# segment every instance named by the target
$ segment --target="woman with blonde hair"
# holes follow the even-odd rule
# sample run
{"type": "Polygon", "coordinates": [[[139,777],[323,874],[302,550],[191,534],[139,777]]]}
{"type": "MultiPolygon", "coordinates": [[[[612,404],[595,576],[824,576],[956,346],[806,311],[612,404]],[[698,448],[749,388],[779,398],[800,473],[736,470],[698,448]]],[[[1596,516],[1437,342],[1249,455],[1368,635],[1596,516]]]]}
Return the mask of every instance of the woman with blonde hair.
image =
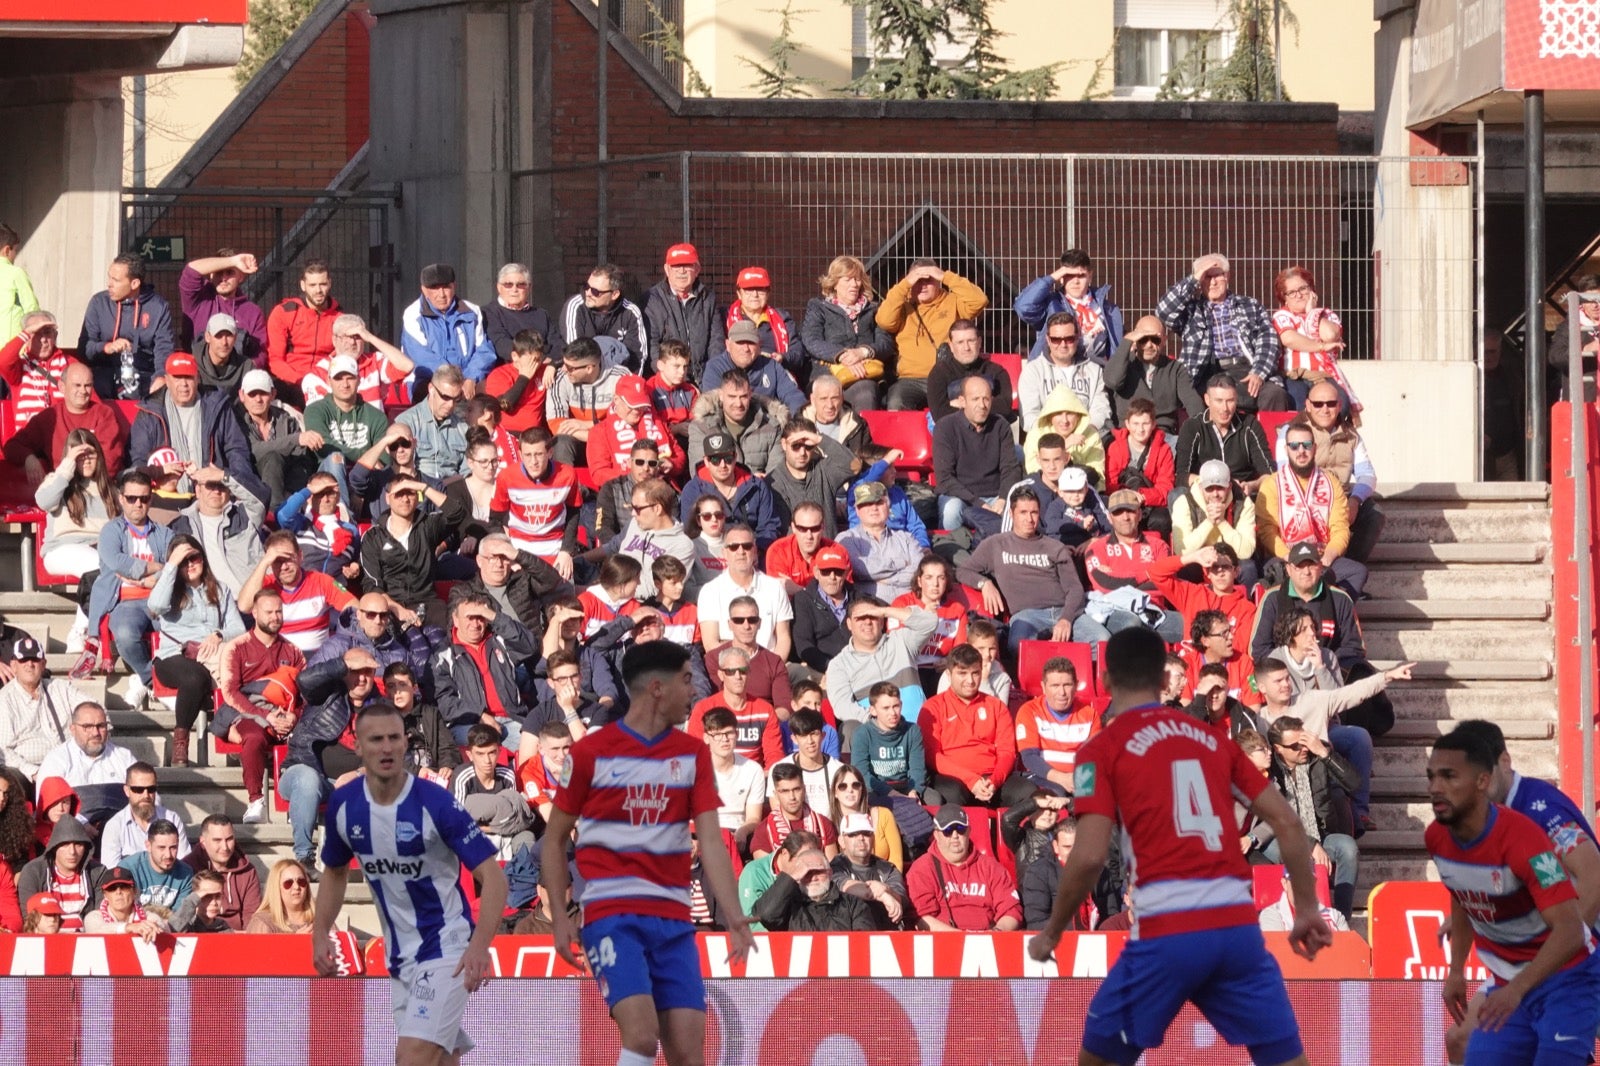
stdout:
{"type": "Polygon", "coordinates": [[[250,920],[245,931],[251,933],[297,934],[310,932],[314,920],[314,898],[306,868],[296,859],[281,859],[272,866],[263,891],[263,903],[250,920]]]}
{"type": "Polygon", "coordinates": [[[859,769],[848,763],[843,763],[836,772],[830,791],[830,814],[835,826],[841,825],[844,815],[852,813],[866,814],[874,825],[874,855],[890,863],[903,873],[905,868],[902,837],[892,812],[888,806],[870,807],[864,777],[859,769]]]}
{"type": "Polygon", "coordinates": [[[88,635],[85,607],[99,570],[98,539],[102,527],[119,512],[104,454],[97,437],[89,430],[77,428],[67,434],[60,464],[43,479],[35,493],[36,504],[48,514],[42,552],[43,567],[49,574],[77,577],[79,606],[66,640],[66,651],[74,654],[82,652],[88,635]]]}
{"type": "Polygon", "coordinates": [[[807,355],[833,374],[844,387],[845,400],[857,411],[879,408],[878,383],[885,375],[887,361],[895,352],[894,338],[876,324],[875,317],[880,302],[874,295],[864,264],[856,257],[844,255],[835,258],[819,281],[821,296],[809,300],[802,325],[802,338],[807,355]]]}

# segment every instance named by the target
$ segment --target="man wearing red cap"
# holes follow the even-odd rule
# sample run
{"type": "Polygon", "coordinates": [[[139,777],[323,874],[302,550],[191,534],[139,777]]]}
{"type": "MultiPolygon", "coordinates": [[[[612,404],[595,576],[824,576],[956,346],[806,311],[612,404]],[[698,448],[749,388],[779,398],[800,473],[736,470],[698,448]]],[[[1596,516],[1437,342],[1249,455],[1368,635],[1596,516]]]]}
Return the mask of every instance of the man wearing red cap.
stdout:
{"type": "Polygon", "coordinates": [[[664,280],[654,285],[648,293],[644,309],[650,344],[650,363],[652,367],[661,341],[669,338],[681,340],[689,346],[691,357],[691,379],[698,380],[710,359],[725,349],[725,334],[723,320],[717,309],[715,297],[709,287],[699,281],[700,258],[693,244],[682,243],[671,246],[666,253],[663,266],[664,280]]]}
{"type": "Polygon", "coordinates": [[[600,486],[631,469],[630,450],[639,439],[652,439],[658,446],[659,475],[676,481],[685,469],[684,453],[662,421],[655,415],[649,388],[641,376],[628,374],[617,382],[609,416],[594,426],[586,443],[588,465],[595,484],[600,486]]]}
{"type": "Polygon", "coordinates": [[[236,499],[249,492],[265,507],[271,494],[255,472],[250,445],[233,410],[234,396],[226,392],[199,393],[198,364],[191,354],[180,352],[167,357],[164,367],[166,386],[141,404],[130,433],[129,458],[132,466],[147,467],[160,496],[176,512],[194,499],[193,475],[206,467],[221,468],[226,486],[236,499]]]}
{"type": "Polygon", "coordinates": [[[852,566],[849,554],[840,546],[831,543],[816,552],[813,561],[813,579],[794,596],[794,657],[819,674],[825,673],[829,663],[850,641],[851,635],[843,624],[850,597],[849,583],[852,566]]]}
{"type": "Polygon", "coordinates": [[[739,321],[748,321],[759,329],[760,351],[774,355],[797,380],[803,380],[809,369],[801,334],[789,312],[769,306],[771,280],[765,267],[751,266],[738,271],[735,282],[736,299],[729,307],[725,322],[726,329],[730,331],[739,321]]]}

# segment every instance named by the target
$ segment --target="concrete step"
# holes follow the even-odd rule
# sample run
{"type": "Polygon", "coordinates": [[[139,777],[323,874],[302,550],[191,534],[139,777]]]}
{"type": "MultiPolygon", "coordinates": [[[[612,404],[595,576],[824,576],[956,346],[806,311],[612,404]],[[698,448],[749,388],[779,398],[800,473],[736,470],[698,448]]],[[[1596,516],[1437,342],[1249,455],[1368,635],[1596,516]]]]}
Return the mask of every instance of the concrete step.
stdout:
{"type": "Polygon", "coordinates": [[[1481,681],[1469,684],[1461,682],[1413,680],[1392,685],[1386,690],[1394,705],[1399,723],[1423,720],[1463,720],[1473,718],[1500,719],[1502,715],[1515,714],[1518,720],[1546,722],[1552,728],[1557,715],[1556,692],[1553,685],[1543,680],[1520,683],[1500,683],[1481,681]]]}
{"type": "Polygon", "coordinates": [[[1361,839],[1360,875],[1358,879],[1358,907],[1365,907],[1367,895],[1373,887],[1387,881],[1438,881],[1437,872],[1425,852],[1412,853],[1369,850],[1368,842],[1374,834],[1369,834],[1361,839]]]}
{"type": "Polygon", "coordinates": [[[1549,599],[1523,599],[1486,597],[1470,599],[1376,599],[1360,602],[1358,613],[1363,625],[1374,621],[1433,622],[1488,620],[1544,621],[1549,615],[1549,599]]]}
{"type": "MultiPolygon", "coordinates": [[[[1389,744],[1386,737],[1373,751],[1374,777],[1411,780],[1419,791],[1425,786],[1430,745],[1420,741],[1409,744],[1389,744]]],[[[1507,745],[1513,764],[1519,771],[1534,777],[1553,779],[1559,775],[1558,761],[1554,743],[1549,740],[1529,740],[1509,739],[1507,745]]]]}
{"type": "MultiPolygon", "coordinates": [[[[1394,729],[1375,741],[1378,746],[1405,746],[1420,743],[1429,743],[1452,730],[1457,721],[1449,718],[1403,718],[1398,716],[1394,729]]],[[[1509,741],[1545,742],[1555,736],[1555,721],[1543,719],[1494,719],[1509,741]]]]}
{"type": "Polygon", "coordinates": [[[1376,570],[1388,565],[1419,564],[1453,565],[1466,564],[1530,564],[1543,562],[1548,556],[1548,538],[1524,542],[1484,543],[1450,543],[1406,542],[1389,540],[1387,530],[1385,540],[1376,545],[1368,563],[1376,570]]]}
{"type": "MultiPolygon", "coordinates": [[[[1364,866],[1368,853],[1393,852],[1407,853],[1416,856],[1420,862],[1426,862],[1426,852],[1423,841],[1423,830],[1426,823],[1419,823],[1416,827],[1401,829],[1379,829],[1366,833],[1359,841],[1364,866]]],[[[1431,821],[1431,810],[1427,814],[1431,821]]]]}
{"type": "Polygon", "coordinates": [[[1371,598],[1358,605],[1359,614],[1365,619],[1377,601],[1521,599],[1548,602],[1552,594],[1552,578],[1548,567],[1540,565],[1459,564],[1455,566],[1378,566],[1373,568],[1365,590],[1371,598]]]}
{"type": "MultiPolygon", "coordinates": [[[[1529,682],[1546,681],[1553,676],[1551,663],[1532,660],[1449,660],[1431,661],[1417,661],[1412,677],[1416,681],[1451,681],[1468,683],[1483,681],[1524,681],[1529,682]]],[[[1391,658],[1376,658],[1371,661],[1379,671],[1398,665],[1402,660],[1391,658]]]]}
{"type": "Polygon", "coordinates": [[[1392,509],[1385,507],[1387,520],[1382,539],[1387,543],[1486,543],[1523,542],[1548,543],[1550,536],[1550,516],[1547,508],[1466,508],[1441,510],[1436,508],[1392,509]]]}
{"type": "Polygon", "coordinates": [[[1379,484],[1377,492],[1385,504],[1406,505],[1458,506],[1468,504],[1491,504],[1503,506],[1519,503],[1547,506],[1549,501],[1549,485],[1544,482],[1386,482],[1379,484]]]}
{"type": "Polygon", "coordinates": [[[1486,659],[1548,663],[1553,656],[1554,626],[1547,621],[1456,621],[1440,623],[1413,621],[1377,621],[1367,624],[1364,617],[1362,628],[1369,657],[1374,660],[1384,659],[1451,662],[1486,659]]]}

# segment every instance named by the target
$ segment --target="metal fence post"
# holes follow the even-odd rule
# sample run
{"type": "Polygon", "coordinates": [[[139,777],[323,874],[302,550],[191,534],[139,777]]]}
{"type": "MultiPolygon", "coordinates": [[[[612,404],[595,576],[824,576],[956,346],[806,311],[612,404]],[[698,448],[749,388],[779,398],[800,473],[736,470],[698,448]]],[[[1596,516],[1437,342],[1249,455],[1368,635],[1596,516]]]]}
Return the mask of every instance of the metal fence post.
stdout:
{"type": "Polygon", "coordinates": [[[691,170],[691,152],[685,151],[680,154],[680,178],[681,224],[682,241],[686,243],[692,243],[691,228],[691,197],[690,192],[691,170]]]}
{"type": "Polygon", "coordinates": [[[1591,590],[1592,554],[1590,515],[1590,492],[1587,433],[1589,404],[1585,398],[1581,328],[1581,307],[1584,299],[1575,291],[1567,296],[1568,363],[1571,429],[1571,475],[1574,483],[1573,556],[1577,571],[1577,632],[1579,671],[1579,741],[1582,746],[1582,811],[1593,812],[1595,799],[1594,704],[1594,676],[1591,590]]]}

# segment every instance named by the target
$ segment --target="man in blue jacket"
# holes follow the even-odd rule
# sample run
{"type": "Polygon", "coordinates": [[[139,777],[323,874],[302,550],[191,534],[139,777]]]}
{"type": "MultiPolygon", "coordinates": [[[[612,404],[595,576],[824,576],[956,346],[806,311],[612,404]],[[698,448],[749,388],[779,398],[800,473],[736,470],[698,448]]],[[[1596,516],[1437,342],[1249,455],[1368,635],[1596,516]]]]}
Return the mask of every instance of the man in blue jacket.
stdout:
{"type": "MultiPolygon", "coordinates": [[[[135,469],[125,472],[116,483],[121,514],[104,525],[98,538],[99,574],[92,589],[87,613],[89,633],[98,633],[101,619],[110,616],[110,632],[116,648],[133,673],[124,699],[136,709],[140,706],[152,677],[151,653],[145,642],[154,625],[145,603],[167,560],[173,535],[168,528],[149,519],[153,493],[152,480],[143,470],[135,469]]],[[[112,649],[103,649],[103,658],[110,659],[112,649]]],[[[79,667],[74,667],[74,677],[80,676],[79,667]]]]}
{"type": "Polygon", "coordinates": [[[420,279],[421,296],[403,312],[402,352],[415,362],[416,390],[424,387],[438,366],[449,364],[458,367],[467,381],[465,393],[469,399],[499,361],[494,346],[487,336],[481,311],[478,306],[457,297],[455,271],[449,264],[432,264],[423,268],[420,279]]]}
{"type": "Polygon", "coordinates": [[[1080,344],[1084,356],[1100,366],[1106,365],[1121,342],[1124,327],[1121,309],[1109,299],[1111,285],[1093,286],[1093,260],[1083,249],[1072,249],[1062,254],[1058,268],[1050,274],[1035,279],[1018,294],[1014,302],[1015,314],[1039,332],[1028,358],[1038,357],[1046,352],[1046,323],[1053,314],[1069,310],[1076,316],[1080,327],[1080,344]]]}
{"type": "Polygon", "coordinates": [[[141,404],[131,429],[128,454],[131,467],[146,468],[157,485],[160,509],[176,512],[194,500],[195,488],[192,475],[205,467],[218,467],[225,472],[229,490],[237,499],[246,491],[266,506],[271,492],[255,471],[250,443],[234,411],[234,395],[222,392],[199,394],[198,365],[194,357],[181,351],[168,357],[164,365],[166,386],[141,404]]]}
{"type": "Polygon", "coordinates": [[[77,353],[93,370],[96,394],[105,400],[126,399],[141,400],[149,395],[152,380],[175,349],[173,325],[169,305],[159,294],[144,289],[144,262],[139,256],[125,253],[116,257],[108,268],[106,289],[92,296],[84,313],[77,353]]]}

